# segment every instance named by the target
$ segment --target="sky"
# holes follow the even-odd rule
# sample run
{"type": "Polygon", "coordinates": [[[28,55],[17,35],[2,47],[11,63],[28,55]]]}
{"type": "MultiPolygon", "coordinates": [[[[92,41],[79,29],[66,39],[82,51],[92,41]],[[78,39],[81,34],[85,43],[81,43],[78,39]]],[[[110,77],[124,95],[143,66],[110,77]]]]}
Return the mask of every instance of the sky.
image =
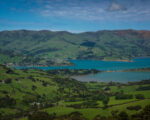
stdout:
{"type": "Polygon", "coordinates": [[[127,29],[146,30],[150,30],[150,0],[0,0],[0,31],[7,30],[16,30],[20,29],[35,30],[45,30],[60,31],[81,32],[87,31],[110,30],[127,29]]]}

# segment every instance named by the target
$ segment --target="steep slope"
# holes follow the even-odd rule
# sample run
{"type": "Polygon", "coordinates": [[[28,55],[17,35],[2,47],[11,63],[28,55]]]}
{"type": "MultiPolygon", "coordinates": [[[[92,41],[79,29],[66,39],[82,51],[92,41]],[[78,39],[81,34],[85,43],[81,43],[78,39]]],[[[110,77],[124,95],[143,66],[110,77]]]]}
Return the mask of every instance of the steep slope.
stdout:
{"type": "Polygon", "coordinates": [[[70,64],[65,60],[72,59],[129,59],[133,57],[145,56],[149,56],[150,46],[150,31],[141,31],[129,30],[107,31],[88,32],[77,34],[75,34],[64,31],[57,32],[47,31],[46,30],[40,31],[17,30],[19,31],[4,31],[0,32],[0,47],[1,63],[7,64],[3,62],[7,58],[7,63],[11,62],[15,64],[30,65],[34,64],[45,65],[55,65],[55,63],[59,64],[59,65],[63,63],[65,65],[70,64]],[[21,58],[20,60],[20,56],[22,56],[21,58]]]}
{"type": "Polygon", "coordinates": [[[26,113],[29,113],[29,111],[34,111],[32,110],[37,109],[37,104],[42,104],[39,106],[45,108],[55,106],[60,99],[69,100],[70,98],[71,100],[71,95],[75,95],[80,95],[82,91],[86,89],[85,85],[81,82],[72,79],[58,74],[55,75],[48,72],[37,70],[15,70],[7,67],[3,65],[0,65],[0,119],[1,117],[1,113],[3,116],[12,115],[11,117],[4,120],[12,120],[9,118],[21,116],[26,113]],[[64,92],[62,97],[62,91],[64,92]],[[70,96],[70,91],[72,93],[71,94],[70,96]]]}

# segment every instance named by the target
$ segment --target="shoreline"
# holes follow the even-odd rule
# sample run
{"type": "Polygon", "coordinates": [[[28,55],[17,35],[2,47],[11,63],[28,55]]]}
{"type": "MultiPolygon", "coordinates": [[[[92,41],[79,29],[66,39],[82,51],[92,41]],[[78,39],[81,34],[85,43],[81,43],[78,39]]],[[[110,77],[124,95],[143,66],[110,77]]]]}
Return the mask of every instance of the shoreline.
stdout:
{"type": "MultiPolygon", "coordinates": [[[[23,65],[25,66],[20,65],[16,65],[6,64],[6,66],[11,67],[15,67],[13,68],[18,67],[62,67],[75,66],[75,64],[71,62],[70,64],[64,65],[66,64],[54,65],[49,66],[47,65],[23,65]]],[[[106,61],[111,62],[111,61],[114,62],[136,62],[132,60],[118,60],[120,59],[116,60],[100,60],[94,59],[97,61],[104,61],[108,62],[106,61]]],[[[86,59],[89,60],[93,61],[93,59],[86,59]]]]}
{"type": "Polygon", "coordinates": [[[121,72],[150,72],[150,67],[145,67],[147,68],[141,68],[133,69],[121,70],[121,72]]]}
{"type": "MultiPolygon", "coordinates": [[[[13,68],[18,67],[69,67],[76,66],[75,63],[71,62],[74,60],[82,60],[95,61],[99,61],[114,62],[136,62],[132,59],[139,58],[145,58],[145,57],[134,57],[136,58],[128,59],[76,59],[68,60],[69,63],[67,64],[61,63],[63,64],[59,63],[60,64],[46,65],[47,64],[43,65],[45,64],[41,65],[43,64],[37,65],[31,65],[33,64],[29,65],[22,65],[16,64],[16,65],[12,63],[3,64],[9,67],[15,67],[13,68]]],[[[150,57],[146,57],[147,58],[150,58],[150,57]]]]}
{"type": "Polygon", "coordinates": [[[136,62],[132,60],[124,60],[118,59],[116,60],[100,60],[102,61],[106,61],[119,62],[136,62]]]}

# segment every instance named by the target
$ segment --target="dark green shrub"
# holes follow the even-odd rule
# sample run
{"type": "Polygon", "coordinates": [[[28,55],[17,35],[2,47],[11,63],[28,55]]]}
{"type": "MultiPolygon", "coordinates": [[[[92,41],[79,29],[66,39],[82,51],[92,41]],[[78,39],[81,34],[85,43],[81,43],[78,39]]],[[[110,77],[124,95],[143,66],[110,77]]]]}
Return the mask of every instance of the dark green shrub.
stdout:
{"type": "Polygon", "coordinates": [[[117,94],[115,97],[115,99],[119,100],[120,99],[132,99],[133,97],[133,95],[127,94],[117,94]]]}
{"type": "Polygon", "coordinates": [[[45,88],[48,84],[47,82],[43,81],[42,84],[45,88]]]}
{"type": "Polygon", "coordinates": [[[38,88],[34,85],[33,84],[32,89],[33,91],[37,89],[38,88]]]}
{"type": "Polygon", "coordinates": [[[98,115],[96,117],[95,116],[93,120],[106,120],[108,119],[104,116],[98,115]]]}
{"type": "Polygon", "coordinates": [[[30,104],[28,103],[36,102],[37,101],[37,97],[32,95],[26,95],[24,96],[23,97],[23,101],[21,101],[25,104],[30,104]]]}
{"type": "Polygon", "coordinates": [[[11,69],[9,69],[5,72],[8,74],[14,74],[14,71],[11,69]]]}
{"type": "Polygon", "coordinates": [[[145,98],[143,94],[139,94],[135,95],[136,99],[144,99],[145,98]]]}
{"type": "Polygon", "coordinates": [[[83,117],[83,115],[79,112],[73,112],[69,114],[68,117],[69,119],[66,120],[87,120],[87,119],[83,117]]]}
{"type": "Polygon", "coordinates": [[[142,107],[139,105],[135,106],[128,106],[127,109],[129,110],[133,110],[137,111],[141,109],[142,107]]]}
{"type": "Polygon", "coordinates": [[[98,103],[95,101],[87,101],[81,104],[83,105],[83,106],[87,108],[94,108],[98,106],[98,103]]]}
{"type": "Polygon", "coordinates": [[[150,90],[150,86],[141,86],[135,90],[140,91],[150,90]]]}
{"type": "Polygon", "coordinates": [[[12,98],[8,97],[10,96],[6,96],[2,98],[0,98],[0,107],[10,107],[15,105],[16,104],[16,100],[12,98]]]}
{"type": "Polygon", "coordinates": [[[128,114],[124,111],[120,112],[118,116],[119,120],[129,120],[129,118],[128,114]]]}
{"type": "Polygon", "coordinates": [[[9,78],[3,81],[7,84],[9,84],[13,81],[11,80],[13,79],[9,78]]]}
{"type": "Polygon", "coordinates": [[[109,97],[106,95],[104,95],[102,99],[102,100],[104,107],[107,107],[107,105],[109,101],[109,97]]]}
{"type": "Polygon", "coordinates": [[[134,114],[131,116],[132,120],[150,120],[150,105],[147,105],[141,112],[134,114]]]}
{"type": "Polygon", "coordinates": [[[44,112],[37,112],[33,113],[33,114],[28,116],[28,119],[31,120],[52,120],[52,118],[48,113],[44,112]]]}

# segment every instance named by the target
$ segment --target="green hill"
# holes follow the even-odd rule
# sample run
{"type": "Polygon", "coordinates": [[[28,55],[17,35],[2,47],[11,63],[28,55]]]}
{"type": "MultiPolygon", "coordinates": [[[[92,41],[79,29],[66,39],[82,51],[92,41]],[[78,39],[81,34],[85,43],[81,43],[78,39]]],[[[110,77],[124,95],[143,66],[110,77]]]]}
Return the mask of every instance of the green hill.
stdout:
{"type": "Polygon", "coordinates": [[[146,56],[150,56],[150,31],[141,31],[129,30],[107,31],[87,32],[83,33],[75,34],[64,31],[56,32],[49,31],[45,30],[41,31],[18,30],[16,31],[4,31],[0,32],[0,64],[21,65],[43,65],[41,66],[48,65],[48,66],[55,65],[69,65],[68,59],[91,59],[104,60],[129,59],[133,57],[146,56]]]}
{"type": "MultiPolygon", "coordinates": [[[[83,82],[77,81],[68,77],[66,77],[66,73],[73,74],[78,74],[87,73],[87,70],[80,70],[70,71],[66,70],[56,71],[28,70],[15,70],[7,67],[3,65],[0,65],[0,120],[28,120],[30,114],[34,118],[34,112],[40,111],[45,113],[35,114],[36,119],[29,119],[30,120],[37,120],[36,118],[40,117],[41,114],[48,114],[54,117],[53,119],[47,119],[50,120],[78,120],[94,120],[98,120],[92,118],[100,116],[106,117],[114,115],[114,112],[116,116],[120,114],[121,111],[125,111],[131,118],[131,115],[139,113],[146,105],[150,104],[150,80],[147,80],[139,82],[127,83],[128,84],[116,83],[111,82],[109,83],[83,82]],[[73,116],[78,118],[71,119],[73,116]]],[[[145,112],[146,115],[150,113],[145,112]]],[[[41,120],[47,120],[43,118],[41,120]]],[[[120,120],[119,118],[114,120],[120,120]]]]}

